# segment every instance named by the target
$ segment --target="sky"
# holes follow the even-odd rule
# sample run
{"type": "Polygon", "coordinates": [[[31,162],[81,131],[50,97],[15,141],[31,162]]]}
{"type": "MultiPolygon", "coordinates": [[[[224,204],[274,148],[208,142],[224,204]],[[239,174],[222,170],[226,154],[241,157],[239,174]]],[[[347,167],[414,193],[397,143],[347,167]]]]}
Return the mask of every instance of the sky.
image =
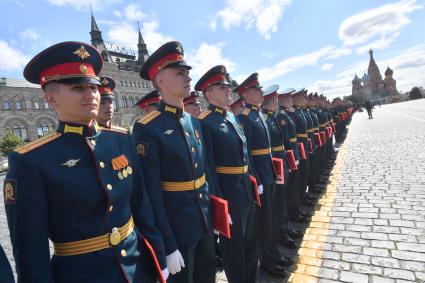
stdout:
{"type": "Polygon", "coordinates": [[[240,83],[253,72],[258,72],[260,81],[263,86],[278,84],[282,90],[289,87],[306,87],[309,91],[322,93],[329,97],[351,95],[351,82],[355,74],[362,76],[368,67],[370,47],[374,50],[374,57],[383,75],[388,65],[393,70],[399,91],[405,92],[416,86],[425,86],[425,0],[381,1],[377,0],[186,0],[177,1],[173,0],[48,0],[38,1],[16,0],[0,0],[1,13],[0,28],[0,77],[23,78],[22,73],[26,63],[35,55],[52,44],[64,41],[79,41],[90,42],[90,5],[104,40],[136,49],[139,20],[142,34],[150,53],[167,41],[176,40],[182,43],[185,53],[185,58],[193,67],[191,73],[193,87],[202,74],[215,65],[225,65],[231,76],[240,83]]]}

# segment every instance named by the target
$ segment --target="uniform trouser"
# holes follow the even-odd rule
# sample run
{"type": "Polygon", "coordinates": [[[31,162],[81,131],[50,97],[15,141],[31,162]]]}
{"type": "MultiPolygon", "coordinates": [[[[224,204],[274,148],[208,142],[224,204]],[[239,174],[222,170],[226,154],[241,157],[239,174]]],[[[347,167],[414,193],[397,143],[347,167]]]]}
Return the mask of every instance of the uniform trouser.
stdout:
{"type": "Polygon", "coordinates": [[[304,199],[307,187],[308,178],[309,174],[309,164],[310,161],[308,155],[307,154],[307,159],[303,160],[304,159],[300,160],[300,162],[301,168],[298,182],[299,190],[299,197],[301,203],[304,199]]]}
{"type": "Polygon", "coordinates": [[[14,279],[11,267],[8,260],[2,247],[0,245],[0,281],[6,283],[13,283],[14,281],[14,279]]]}
{"type": "Polygon", "coordinates": [[[317,167],[318,157],[318,150],[316,149],[311,155],[310,153],[309,162],[310,166],[309,167],[308,182],[308,186],[311,187],[315,182],[317,174],[316,169],[317,171],[318,165],[317,167]]]}
{"type": "Polygon", "coordinates": [[[264,266],[277,266],[277,259],[275,250],[276,246],[275,240],[273,223],[272,214],[272,195],[274,192],[274,184],[263,184],[263,194],[260,195],[261,207],[257,209],[258,221],[257,229],[259,246],[259,257],[260,263],[264,266]]]}
{"type": "Polygon", "coordinates": [[[288,217],[294,217],[298,215],[299,209],[301,204],[299,196],[299,192],[300,186],[298,185],[300,176],[299,176],[301,168],[300,166],[297,171],[292,171],[289,175],[289,176],[286,181],[285,179],[287,186],[286,191],[287,192],[283,194],[286,195],[287,202],[287,211],[288,217]]]}
{"type": "Polygon", "coordinates": [[[229,283],[255,283],[258,263],[257,230],[256,205],[252,202],[234,204],[229,201],[229,212],[233,223],[230,228],[231,230],[231,238],[229,239],[220,235],[220,248],[223,259],[225,273],[229,283]]]}
{"type": "MultiPolygon", "coordinates": [[[[215,283],[216,263],[214,240],[213,234],[205,236],[194,243],[184,246],[180,246],[179,250],[183,257],[186,266],[178,273],[169,277],[167,281],[169,283],[215,283]]],[[[190,227],[188,227],[189,231],[190,227]]]]}

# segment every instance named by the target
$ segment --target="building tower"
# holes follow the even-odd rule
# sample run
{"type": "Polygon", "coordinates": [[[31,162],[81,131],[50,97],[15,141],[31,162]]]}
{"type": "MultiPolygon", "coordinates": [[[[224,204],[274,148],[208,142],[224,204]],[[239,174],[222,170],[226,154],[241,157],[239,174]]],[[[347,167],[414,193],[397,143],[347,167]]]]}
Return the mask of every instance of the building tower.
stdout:
{"type": "Polygon", "coordinates": [[[370,59],[368,69],[368,75],[369,79],[368,86],[370,87],[371,97],[371,98],[385,96],[386,94],[384,82],[378,67],[373,57],[373,51],[371,48],[369,52],[370,56],[370,59]]]}

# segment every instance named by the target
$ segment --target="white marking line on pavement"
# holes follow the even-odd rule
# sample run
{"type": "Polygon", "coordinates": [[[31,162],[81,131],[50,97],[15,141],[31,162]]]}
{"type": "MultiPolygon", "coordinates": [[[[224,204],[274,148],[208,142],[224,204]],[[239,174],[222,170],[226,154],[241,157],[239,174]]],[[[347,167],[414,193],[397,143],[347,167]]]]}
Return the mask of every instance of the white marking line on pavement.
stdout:
{"type": "Polygon", "coordinates": [[[390,112],[397,115],[408,118],[416,120],[423,122],[425,122],[425,120],[423,119],[418,118],[408,115],[401,114],[393,111],[383,109],[382,111],[390,112]]]}

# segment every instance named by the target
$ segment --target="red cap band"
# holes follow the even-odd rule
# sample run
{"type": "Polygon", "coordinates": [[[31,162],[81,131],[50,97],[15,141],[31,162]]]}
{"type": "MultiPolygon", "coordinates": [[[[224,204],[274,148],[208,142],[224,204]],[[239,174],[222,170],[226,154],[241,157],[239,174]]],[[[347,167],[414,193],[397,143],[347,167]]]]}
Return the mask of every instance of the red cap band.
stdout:
{"type": "Polygon", "coordinates": [[[170,64],[178,62],[182,62],[184,61],[183,56],[179,53],[171,53],[173,54],[168,54],[168,55],[164,57],[159,60],[149,69],[148,74],[151,80],[153,80],[156,75],[157,75],[159,71],[170,64]]]}
{"type": "Polygon", "coordinates": [[[142,109],[149,105],[156,103],[158,103],[160,101],[160,97],[158,96],[151,98],[139,104],[139,108],[142,109]]]}
{"type": "Polygon", "coordinates": [[[226,81],[225,75],[221,73],[211,77],[207,80],[200,86],[200,90],[204,92],[210,85],[216,84],[220,82],[226,81]]]}
{"type": "Polygon", "coordinates": [[[91,64],[78,62],[71,62],[69,63],[65,63],[56,65],[46,69],[40,72],[39,78],[41,86],[51,81],[58,81],[62,79],[76,78],[83,77],[90,77],[97,78],[96,74],[91,64]]]}
{"type": "Polygon", "coordinates": [[[246,83],[241,87],[238,90],[237,88],[237,93],[240,94],[241,94],[247,89],[255,85],[259,85],[259,81],[257,80],[254,80],[250,81],[246,83]]]}

